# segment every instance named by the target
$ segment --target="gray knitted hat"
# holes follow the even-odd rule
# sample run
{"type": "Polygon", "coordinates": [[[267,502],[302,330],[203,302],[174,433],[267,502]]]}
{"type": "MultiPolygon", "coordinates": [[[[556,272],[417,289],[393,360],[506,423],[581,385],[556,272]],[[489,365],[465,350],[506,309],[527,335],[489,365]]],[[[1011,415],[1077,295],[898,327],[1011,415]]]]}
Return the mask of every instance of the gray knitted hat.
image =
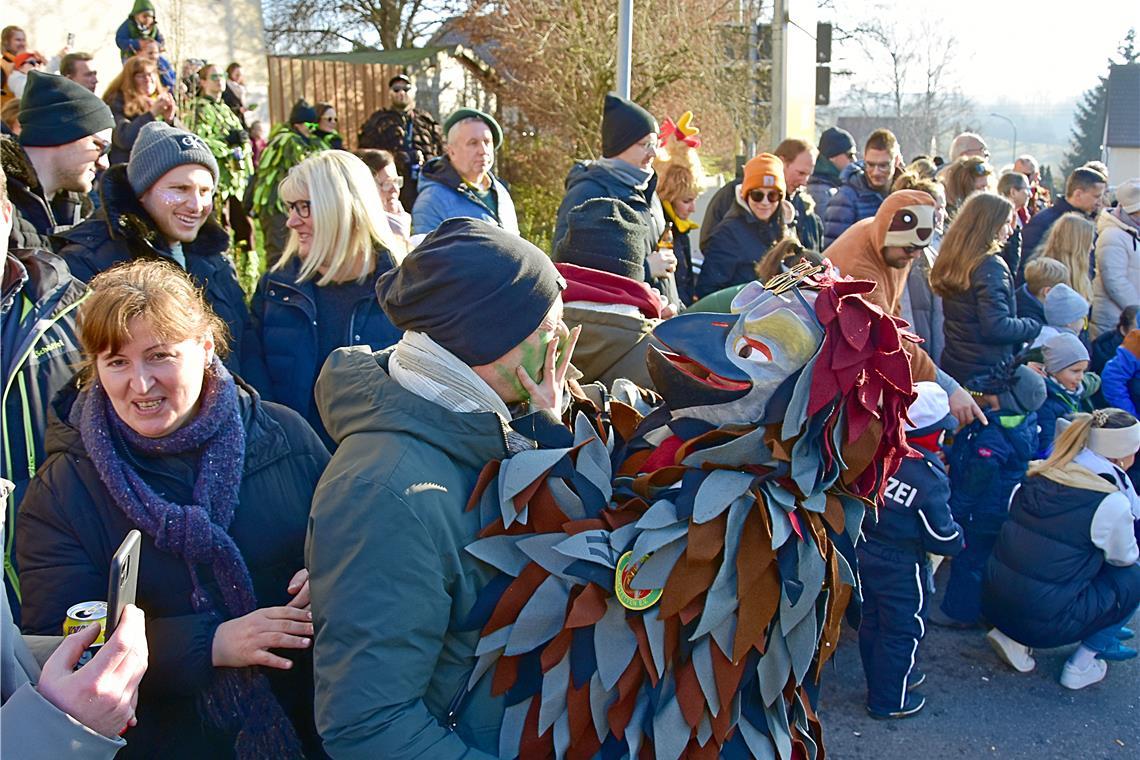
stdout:
{"type": "Polygon", "coordinates": [[[191,133],[171,126],[163,122],[152,122],[142,127],[132,148],[127,166],[128,181],[136,195],[141,195],[168,171],[184,164],[199,164],[210,171],[216,184],[219,172],[216,159],[201,138],[191,133]]]}
{"type": "Polygon", "coordinates": [[[1048,324],[1054,327],[1061,328],[1086,317],[1089,311],[1089,303],[1077,292],[1066,284],[1062,283],[1053,287],[1046,296],[1044,307],[1045,318],[1048,324]]]}
{"type": "Polygon", "coordinates": [[[1089,352],[1076,334],[1061,332],[1045,341],[1043,348],[1043,355],[1046,372],[1053,374],[1079,362],[1089,360],[1089,352]]]}

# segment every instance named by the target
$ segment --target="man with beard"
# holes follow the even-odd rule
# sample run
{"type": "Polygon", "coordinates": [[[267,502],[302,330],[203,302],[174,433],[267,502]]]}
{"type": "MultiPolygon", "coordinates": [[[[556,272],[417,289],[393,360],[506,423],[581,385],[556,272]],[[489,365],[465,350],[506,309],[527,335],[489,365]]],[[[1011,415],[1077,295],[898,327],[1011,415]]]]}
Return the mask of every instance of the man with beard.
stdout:
{"type": "Polygon", "coordinates": [[[400,199],[406,211],[412,212],[418,192],[418,182],[421,170],[429,160],[444,153],[443,133],[435,119],[427,112],[415,109],[415,85],[406,74],[398,74],[388,81],[390,107],[374,112],[360,129],[357,147],[387,150],[395,156],[398,174],[404,179],[400,199]]]}
{"type": "Polygon", "coordinates": [[[824,222],[824,248],[832,244],[839,236],[856,222],[874,216],[880,205],[889,193],[896,171],[902,169],[902,161],[897,139],[889,129],[879,129],[872,133],[866,142],[862,167],[858,163],[849,165],[842,175],[844,182],[827,206],[824,222]]]}
{"type": "Polygon", "coordinates": [[[21,134],[18,139],[4,137],[0,142],[0,156],[7,178],[7,193],[15,209],[15,220],[9,237],[12,248],[54,249],[51,237],[82,221],[83,196],[91,191],[97,168],[106,168],[106,154],[110,147],[113,116],[108,106],[93,93],[65,77],[33,71],[29,74],[28,83],[21,101],[21,134]]]}

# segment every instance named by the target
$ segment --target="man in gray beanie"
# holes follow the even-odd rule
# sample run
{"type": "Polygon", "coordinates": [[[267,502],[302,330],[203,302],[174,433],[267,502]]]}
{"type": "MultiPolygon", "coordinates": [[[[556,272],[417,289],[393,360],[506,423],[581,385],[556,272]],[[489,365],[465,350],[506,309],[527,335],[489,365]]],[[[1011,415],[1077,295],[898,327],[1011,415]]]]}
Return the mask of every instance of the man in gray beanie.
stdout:
{"type": "Polygon", "coordinates": [[[227,366],[257,386],[265,380],[258,349],[249,347],[252,333],[246,336],[249,313],[232,262],[226,255],[231,240],[212,212],[218,173],[217,161],[200,137],[162,122],[153,122],[144,126],[134,144],[128,163],[115,165],[104,173],[100,187],[102,206],[92,218],[61,235],[66,245],[59,251],[67,260],[73,275],[84,282],[117,264],[142,257],[168,260],[186,271],[205,292],[206,299],[229,328],[232,337],[227,366]]]}
{"type": "Polygon", "coordinates": [[[85,195],[91,191],[97,168],[105,168],[114,120],[108,106],[94,94],[76,83],[61,76],[31,71],[21,100],[20,115],[21,135],[17,138],[5,136],[0,141],[0,159],[7,177],[7,189],[16,217],[8,239],[13,248],[54,249],[52,236],[80,222],[84,215],[85,195]]]}

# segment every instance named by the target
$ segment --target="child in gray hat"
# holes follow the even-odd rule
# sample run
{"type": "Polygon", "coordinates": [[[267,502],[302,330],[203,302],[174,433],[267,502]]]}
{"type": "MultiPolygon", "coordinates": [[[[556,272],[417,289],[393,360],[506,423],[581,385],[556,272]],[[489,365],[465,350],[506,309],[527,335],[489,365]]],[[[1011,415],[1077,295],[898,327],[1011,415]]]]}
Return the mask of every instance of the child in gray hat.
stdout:
{"type": "Polygon", "coordinates": [[[1044,345],[1050,338],[1061,333],[1068,333],[1079,337],[1085,328],[1089,310],[1089,302],[1076,291],[1066,284],[1060,283],[1049,290],[1045,299],[1044,310],[1047,325],[1043,326],[1032,346],[1038,348],[1044,345]]]}
{"type": "Polygon", "coordinates": [[[1037,413],[1040,430],[1036,458],[1043,459],[1049,455],[1056,433],[1056,420],[1074,412],[1093,412],[1092,396],[1099,390],[1101,382],[1099,376],[1089,370],[1089,352],[1077,336],[1065,331],[1049,338],[1042,348],[1045,377],[1046,399],[1037,413]]]}

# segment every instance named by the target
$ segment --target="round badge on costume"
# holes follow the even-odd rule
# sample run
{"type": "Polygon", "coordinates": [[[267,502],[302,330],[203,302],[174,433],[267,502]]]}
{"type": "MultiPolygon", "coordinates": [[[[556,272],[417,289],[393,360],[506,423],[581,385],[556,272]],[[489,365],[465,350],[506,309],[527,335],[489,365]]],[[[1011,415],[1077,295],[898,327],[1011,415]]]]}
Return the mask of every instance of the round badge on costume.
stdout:
{"type": "Polygon", "coordinates": [[[632,551],[627,551],[618,560],[615,570],[615,591],[618,601],[626,608],[632,610],[644,610],[654,605],[662,597],[662,589],[633,589],[630,584],[643,563],[647,560],[650,555],[643,556],[636,562],[632,562],[632,551]]]}

